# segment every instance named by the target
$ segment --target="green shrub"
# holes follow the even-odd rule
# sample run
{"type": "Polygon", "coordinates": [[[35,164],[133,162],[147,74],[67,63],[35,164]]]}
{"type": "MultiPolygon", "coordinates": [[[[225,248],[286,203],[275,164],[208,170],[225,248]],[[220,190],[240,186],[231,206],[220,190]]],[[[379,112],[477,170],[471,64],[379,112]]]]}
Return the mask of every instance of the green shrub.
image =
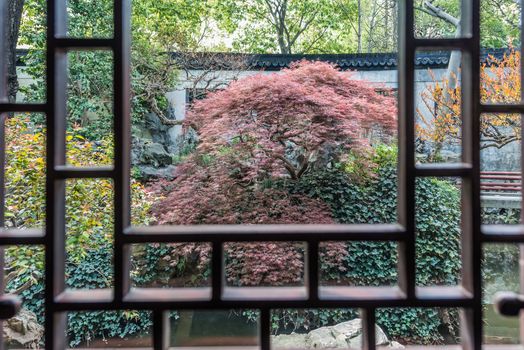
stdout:
{"type": "Polygon", "coordinates": [[[521,213],[521,209],[511,208],[483,208],[481,213],[482,217],[482,224],[518,224],[520,221],[521,213]]]}
{"type": "MultiPolygon", "coordinates": [[[[68,314],[68,326],[67,331],[70,346],[74,347],[94,339],[104,339],[117,337],[122,338],[147,332],[152,324],[151,318],[149,312],[139,311],[94,311],[90,312],[76,312],[68,314]]],[[[112,246],[101,246],[97,249],[88,251],[86,258],[82,260],[79,264],[71,263],[68,264],[66,273],[68,277],[67,284],[69,288],[85,288],[89,289],[110,287],[113,276],[112,257],[112,246]]]]}
{"type": "MultiPolygon", "coordinates": [[[[510,291],[519,292],[519,246],[516,244],[484,244],[482,265],[483,281],[483,296],[485,304],[491,304],[495,293],[501,291],[510,291]]],[[[482,222],[485,224],[519,224],[522,210],[514,208],[482,208],[482,222]]]]}
{"type": "Polygon", "coordinates": [[[455,344],[457,340],[459,330],[458,317],[458,313],[456,309],[425,308],[386,308],[377,310],[377,324],[392,338],[398,341],[421,345],[419,344],[429,345],[446,343],[447,344],[455,344]]]}
{"type": "MultiPolygon", "coordinates": [[[[395,165],[396,154],[394,148],[380,147],[366,160],[353,159],[352,166],[344,165],[328,170],[312,171],[297,181],[277,182],[271,185],[298,194],[322,200],[328,205],[335,220],[341,223],[396,223],[396,199],[397,183],[395,165]],[[361,175],[364,168],[368,169],[365,176],[361,175]]],[[[68,187],[68,228],[66,273],[68,286],[75,288],[109,288],[112,280],[112,185],[106,180],[78,180],[68,187]]],[[[459,191],[451,181],[424,178],[417,182],[417,283],[421,285],[442,284],[456,284],[459,271],[459,191]]],[[[7,209],[10,225],[20,227],[42,227],[44,208],[43,184],[45,165],[43,142],[45,134],[29,129],[26,121],[12,118],[8,123],[7,209]],[[30,204],[31,210],[22,210],[17,205],[22,202],[30,204]]],[[[341,255],[344,267],[321,261],[323,282],[331,284],[370,285],[391,285],[397,282],[397,256],[395,243],[363,242],[346,243],[347,251],[341,255]]],[[[455,336],[456,314],[432,310],[410,309],[389,309],[379,312],[377,321],[392,338],[424,343],[444,342],[443,329],[455,336]]],[[[70,313],[68,332],[72,346],[97,338],[118,336],[123,337],[146,331],[150,325],[148,313],[118,312],[70,313]]],[[[26,302],[26,307],[36,312],[42,319],[43,281],[43,252],[40,248],[14,247],[7,251],[8,271],[13,276],[7,286],[8,290],[18,290],[26,302]]],[[[355,310],[324,309],[274,312],[272,319],[273,329],[311,329],[357,317],[355,310]]],[[[164,246],[148,246],[133,263],[140,269],[134,276],[136,283],[142,285],[169,278],[174,267],[160,264],[165,254],[172,255],[164,246]]],[[[105,141],[96,149],[81,137],[71,134],[68,138],[68,154],[73,165],[92,164],[94,158],[99,164],[111,163],[111,140],[105,141]]],[[[134,224],[148,224],[148,212],[153,199],[139,184],[133,183],[134,224]]],[[[183,273],[185,268],[177,265],[178,273],[183,273]]]]}
{"type": "Polygon", "coordinates": [[[141,311],[92,311],[88,312],[73,312],[68,315],[68,328],[69,344],[72,348],[85,342],[87,344],[96,339],[123,338],[130,336],[138,336],[149,331],[152,324],[149,312],[141,311]]]}
{"type": "MultiPolygon", "coordinates": [[[[365,161],[371,161],[370,169],[374,169],[374,174],[365,181],[356,182],[350,173],[336,169],[319,171],[305,175],[299,182],[288,182],[284,185],[292,192],[305,194],[323,200],[330,206],[336,221],[349,224],[362,223],[372,224],[396,222],[397,180],[395,164],[396,152],[391,148],[380,147],[378,152],[365,161]]],[[[439,285],[457,285],[460,271],[460,192],[454,182],[423,177],[416,184],[416,206],[417,240],[416,244],[417,274],[416,278],[418,286],[439,285]]],[[[344,272],[321,264],[324,283],[352,285],[392,285],[397,283],[397,259],[396,244],[377,242],[347,242],[348,253],[345,259],[344,272]]],[[[379,313],[377,321],[391,337],[423,344],[445,342],[443,328],[453,336],[457,336],[456,313],[419,309],[394,309],[379,313]]],[[[323,319],[330,319],[332,310],[324,310],[323,319]]],[[[352,165],[349,170],[361,168],[352,165]]],[[[282,319],[288,319],[288,315],[281,315],[282,319]]]]}
{"type": "MultiPolygon", "coordinates": [[[[68,287],[79,289],[106,288],[111,287],[113,276],[112,266],[113,220],[113,186],[109,180],[92,180],[82,179],[68,183],[66,191],[66,208],[67,226],[66,249],[67,253],[66,268],[66,280],[68,287]]],[[[45,131],[38,127],[31,127],[29,120],[22,115],[7,120],[6,145],[6,198],[7,226],[19,228],[42,228],[44,223],[45,203],[45,166],[44,149],[45,131]]],[[[14,246],[6,250],[6,291],[18,293],[22,297],[25,307],[36,313],[39,320],[43,322],[44,280],[44,251],[42,247],[14,246]]],[[[109,313],[94,312],[79,314],[69,314],[69,334],[71,345],[77,345],[94,337],[125,336],[143,331],[151,320],[142,313],[136,317],[124,312],[112,313],[111,322],[107,322],[109,313]]],[[[110,164],[112,155],[111,140],[104,140],[96,147],[82,137],[75,134],[67,134],[68,156],[71,165],[78,166],[89,164],[110,164]]],[[[132,182],[133,216],[134,224],[147,224],[149,220],[148,214],[153,198],[140,184],[132,182]]]]}

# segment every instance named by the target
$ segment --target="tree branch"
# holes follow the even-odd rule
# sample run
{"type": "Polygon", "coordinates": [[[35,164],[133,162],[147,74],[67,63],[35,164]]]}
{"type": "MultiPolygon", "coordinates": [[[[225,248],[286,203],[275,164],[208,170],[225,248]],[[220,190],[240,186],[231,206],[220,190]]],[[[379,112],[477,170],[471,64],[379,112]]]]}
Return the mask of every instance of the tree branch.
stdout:
{"type": "Polygon", "coordinates": [[[427,9],[426,13],[431,14],[435,17],[437,17],[455,26],[456,27],[460,26],[460,19],[453,16],[442,9],[432,4],[432,2],[428,0],[426,0],[425,2],[424,0],[424,5],[427,9]]]}

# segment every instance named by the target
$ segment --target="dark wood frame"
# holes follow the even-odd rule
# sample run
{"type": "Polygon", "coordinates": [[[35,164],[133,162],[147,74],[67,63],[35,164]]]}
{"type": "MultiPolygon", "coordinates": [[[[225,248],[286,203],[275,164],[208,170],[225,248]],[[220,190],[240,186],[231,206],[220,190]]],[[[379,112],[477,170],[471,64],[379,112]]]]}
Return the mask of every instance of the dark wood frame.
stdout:
{"type": "MultiPolygon", "coordinates": [[[[47,136],[46,225],[44,230],[29,230],[23,231],[0,229],[0,246],[33,244],[45,246],[45,314],[45,346],[50,350],[66,348],[65,329],[67,312],[82,310],[114,310],[135,309],[152,310],[154,327],[153,336],[154,350],[169,348],[168,310],[255,308],[260,310],[260,347],[265,350],[270,349],[270,310],[277,308],[359,308],[363,312],[364,349],[375,349],[375,310],[384,307],[452,307],[461,309],[462,346],[466,349],[481,349],[482,336],[481,256],[483,243],[495,242],[524,243],[524,225],[506,226],[480,226],[480,113],[524,113],[524,104],[504,105],[482,105],[480,101],[480,59],[479,0],[462,0],[462,37],[450,39],[423,39],[414,37],[414,17],[413,0],[399,0],[399,165],[398,224],[384,225],[287,225],[156,227],[130,227],[130,76],[129,71],[130,49],[130,0],[114,0],[114,37],[110,39],[73,39],[67,37],[66,0],[47,0],[47,102],[40,104],[10,104],[4,99],[0,101],[0,113],[19,112],[38,112],[47,115],[47,136]],[[66,165],[65,154],[67,55],[68,50],[91,50],[96,49],[112,50],[114,57],[114,128],[115,150],[114,167],[73,168],[66,165]],[[114,246],[114,290],[74,291],[65,289],[64,272],[65,244],[65,180],[74,178],[110,178],[114,183],[115,231],[114,246]],[[462,109],[463,123],[462,162],[457,164],[433,164],[415,165],[415,118],[414,93],[415,53],[417,49],[462,50],[462,109]],[[415,184],[417,177],[460,177],[462,181],[462,268],[461,285],[448,287],[417,287],[415,280],[415,184]],[[130,245],[136,243],[189,241],[212,242],[212,287],[195,289],[131,289],[129,277],[130,245]],[[307,243],[306,282],[305,287],[289,287],[231,288],[224,284],[223,243],[232,241],[301,241],[307,243]],[[318,249],[321,241],[396,241],[399,247],[398,287],[335,287],[319,286],[318,269],[318,249]]],[[[3,295],[0,299],[0,319],[12,316],[17,306],[16,298],[3,295]]],[[[0,96],[6,97],[3,82],[0,86],[0,96]]],[[[3,187],[3,167],[0,167],[0,186],[3,187]]],[[[0,127],[0,135],[3,140],[4,123],[0,127]]],[[[3,144],[0,150],[0,161],[4,156],[3,144]]],[[[0,16],[0,24],[5,25],[5,16],[0,16]]]]}

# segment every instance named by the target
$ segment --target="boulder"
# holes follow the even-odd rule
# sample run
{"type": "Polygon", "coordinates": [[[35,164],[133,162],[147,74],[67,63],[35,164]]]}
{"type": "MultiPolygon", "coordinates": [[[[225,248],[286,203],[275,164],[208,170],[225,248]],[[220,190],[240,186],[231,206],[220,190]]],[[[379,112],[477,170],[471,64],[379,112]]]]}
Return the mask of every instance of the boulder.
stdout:
{"type": "Polygon", "coordinates": [[[291,334],[272,336],[271,342],[272,348],[277,349],[304,349],[306,346],[306,334],[291,333],[291,334]]]}
{"type": "MultiPolygon", "coordinates": [[[[163,178],[170,180],[174,179],[174,166],[180,158],[190,153],[196,147],[197,139],[197,135],[195,131],[191,129],[186,130],[180,125],[165,125],[156,114],[150,113],[146,115],[144,125],[135,126],[133,129],[133,134],[131,150],[131,162],[136,170],[134,176],[144,180],[163,178]]],[[[167,118],[174,118],[171,110],[167,118]]]]}
{"type": "Polygon", "coordinates": [[[169,180],[173,180],[176,176],[175,175],[176,167],[172,165],[168,165],[170,166],[159,168],[151,166],[137,166],[138,174],[135,175],[142,180],[149,180],[161,178],[169,180]]]}
{"type": "MultiPolygon", "coordinates": [[[[349,321],[343,322],[333,326],[322,327],[311,331],[306,335],[302,335],[293,333],[289,335],[279,335],[272,338],[272,344],[275,349],[302,349],[358,349],[362,348],[362,319],[355,319],[349,321]]],[[[397,349],[403,349],[404,346],[396,342],[390,342],[385,333],[379,326],[376,326],[375,332],[376,336],[376,345],[397,349]]]]}
{"type": "Polygon", "coordinates": [[[38,323],[36,315],[32,312],[26,309],[21,309],[17,315],[10,319],[4,322],[3,333],[5,342],[11,347],[18,347],[31,348],[35,349],[40,347],[40,343],[44,334],[44,327],[38,323]]]}
{"type": "Polygon", "coordinates": [[[332,327],[322,327],[308,333],[306,337],[306,349],[328,349],[347,348],[347,343],[344,335],[335,333],[332,327]]]}
{"type": "Polygon", "coordinates": [[[389,344],[389,348],[394,349],[404,349],[405,347],[405,346],[395,341],[393,341],[389,344]]]}
{"type": "MultiPolygon", "coordinates": [[[[357,335],[351,337],[345,338],[350,348],[358,349],[362,348],[362,332],[360,326],[360,319],[356,319],[359,321],[358,326],[359,327],[357,335]]],[[[384,331],[380,327],[376,325],[375,328],[375,340],[377,346],[386,346],[390,345],[388,338],[384,331]]]]}
{"type": "Polygon", "coordinates": [[[143,150],[140,156],[140,163],[144,164],[148,164],[156,167],[160,167],[167,166],[172,164],[172,155],[165,150],[164,146],[158,143],[151,143],[149,142],[144,144],[143,150]]]}
{"type": "Polygon", "coordinates": [[[145,120],[145,127],[149,130],[153,132],[164,132],[170,127],[162,123],[161,119],[154,113],[150,113],[146,115],[145,120]]]}
{"type": "Polygon", "coordinates": [[[343,335],[348,339],[353,338],[361,334],[362,329],[361,328],[361,319],[355,319],[353,320],[344,322],[331,327],[334,333],[338,335],[338,334],[342,334],[343,335]]]}

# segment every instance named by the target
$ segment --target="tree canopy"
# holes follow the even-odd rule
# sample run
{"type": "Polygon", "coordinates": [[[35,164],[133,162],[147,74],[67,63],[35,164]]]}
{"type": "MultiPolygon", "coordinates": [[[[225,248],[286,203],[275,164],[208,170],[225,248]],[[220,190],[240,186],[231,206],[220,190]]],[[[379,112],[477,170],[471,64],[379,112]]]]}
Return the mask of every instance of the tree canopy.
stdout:
{"type": "Polygon", "coordinates": [[[396,111],[394,98],[378,94],[370,84],[352,79],[328,64],[319,62],[302,62],[279,74],[265,75],[261,74],[242,79],[196,103],[186,118],[186,123],[197,130],[200,142],[196,152],[178,168],[178,176],[173,185],[167,186],[166,199],[156,206],[156,213],[159,223],[165,224],[242,223],[252,223],[321,222],[327,221],[320,206],[309,200],[284,195],[281,191],[273,189],[261,190],[268,182],[287,178],[297,180],[317,164],[322,167],[335,165],[348,150],[360,151],[369,145],[369,132],[375,128],[394,130],[396,111]],[[307,206],[318,207],[310,211],[307,206]]]}
{"type": "MultiPolygon", "coordinates": [[[[167,52],[238,51],[248,53],[339,53],[366,52],[395,52],[397,48],[397,2],[393,0],[204,0],[134,0],[132,4],[133,63],[133,119],[136,124],[142,121],[145,113],[154,112],[166,123],[167,118],[164,114],[167,104],[164,94],[174,86],[177,74],[176,64],[167,52]]],[[[97,139],[110,128],[111,114],[111,56],[106,51],[72,52],[69,56],[69,85],[71,98],[68,102],[70,112],[69,125],[85,125],[84,136],[97,139]]],[[[27,72],[40,81],[24,91],[28,100],[41,100],[45,99],[42,81],[44,76],[45,20],[45,0],[9,0],[12,19],[21,18],[19,37],[15,20],[10,33],[10,68],[14,69],[14,52],[16,43],[30,47],[27,72]]],[[[519,44],[519,6],[512,0],[495,0],[482,2],[482,44],[486,47],[503,47],[519,44]]],[[[74,37],[110,37],[112,33],[112,1],[68,0],[68,35],[74,37]]],[[[416,35],[422,37],[451,37],[457,35],[460,15],[459,2],[454,0],[416,0],[416,35]]],[[[10,72],[10,93],[13,97],[18,88],[14,72],[10,72]]],[[[450,72],[456,72],[456,64],[451,64],[450,72]]]]}
{"type": "Polygon", "coordinates": [[[377,93],[373,86],[365,82],[351,79],[327,63],[305,61],[293,65],[291,69],[282,70],[282,74],[257,75],[233,82],[227,89],[216,92],[204,100],[197,102],[187,115],[186,122],[198,131],[200,141],[199,150],[217,156],[223,152],[225,148],[231,148],[237,158],[240,155],[250,159],[245,175],[250,178],[257,177],[260,172],[268,174],[279,174],[284,172],[293,179],[299,178],[326,150],[356,148],[363,146],[368,142],[366,133],[376,126],[391,130],[395,130],[396,116],[395,99],[377,93]]]}

